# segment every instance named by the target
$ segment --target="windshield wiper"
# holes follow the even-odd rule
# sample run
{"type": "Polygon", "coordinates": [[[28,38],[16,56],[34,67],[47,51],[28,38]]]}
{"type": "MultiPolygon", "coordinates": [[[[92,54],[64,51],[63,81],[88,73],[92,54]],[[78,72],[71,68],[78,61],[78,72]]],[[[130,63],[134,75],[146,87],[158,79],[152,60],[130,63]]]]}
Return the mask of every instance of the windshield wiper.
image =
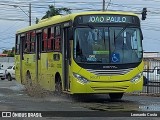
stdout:
{"type": "Polygon", "coordinates": [[[92,29],[96,29],[95,28],[92,24],[88,23],[87,25],[92,29]]]}
{"type": "Polygon", "coordinates": [[[128,24],[124,26],[122,30],[121,28],[121,31],[116,35],[118,36],[114,37],[114,40],[118,40],[117,39],[121,34],[121,33],[125,31],[129,24],[128,24]]]}

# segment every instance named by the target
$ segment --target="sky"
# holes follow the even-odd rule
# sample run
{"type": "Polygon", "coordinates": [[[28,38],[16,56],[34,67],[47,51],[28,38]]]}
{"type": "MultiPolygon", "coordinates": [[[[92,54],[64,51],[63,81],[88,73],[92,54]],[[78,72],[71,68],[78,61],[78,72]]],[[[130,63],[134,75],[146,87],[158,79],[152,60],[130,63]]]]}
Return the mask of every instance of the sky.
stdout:
{"type": "MultiPolygon", "coordinates": [[[[29,11],[29,3],[31,3],[32,19],[32,24],[35,24],[36,17],[38,18],[42,18],[45,14],[48,9],[48,5],[55,5],[56,8],[62,7],[66,7],[72,9],[71,11],[72,13],[86,11],[97,10],[101,10],[102,8],[102,4],[103,0],[72,0],[0,0],[0,54],[3,50],[8,49],[12,49],[10,48],[14,47],[15,41],[15,34],[17,30],[28,26],[29,24],[29,19],[28,15],[29,11]]],[[[160,52],[160,40],[159,36],[160,32],[160,0],[105,0],[106,2],[105,8],[108,10],[115,10],[128,11],[136,13],[141,13],[142,10],[145,6],[147,9],[147,17],[145,21],[141,21],[141,25],[144,38],[143,43],[143,50],[146,52],[160,52]]],[[[140,19],[141,18],[141,14],[139,14],[140,19]]]]}

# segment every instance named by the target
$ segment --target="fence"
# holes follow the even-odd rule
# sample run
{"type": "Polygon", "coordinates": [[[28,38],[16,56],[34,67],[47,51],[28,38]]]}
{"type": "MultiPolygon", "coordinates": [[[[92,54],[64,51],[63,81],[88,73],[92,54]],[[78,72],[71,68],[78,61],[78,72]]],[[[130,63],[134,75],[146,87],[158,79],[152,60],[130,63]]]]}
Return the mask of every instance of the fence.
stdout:
{"type": "Polygon", "coordinates": [[[159,94],[160,92],[160,59],[152,58],[153,59],[149,58],[151,59],[144,59],[145,66],[143,74],[144,78],[144,81],[145,85],[144,85],[142,93],[145,93],[150,94],[148,93],[155,94],[159,94]]]}

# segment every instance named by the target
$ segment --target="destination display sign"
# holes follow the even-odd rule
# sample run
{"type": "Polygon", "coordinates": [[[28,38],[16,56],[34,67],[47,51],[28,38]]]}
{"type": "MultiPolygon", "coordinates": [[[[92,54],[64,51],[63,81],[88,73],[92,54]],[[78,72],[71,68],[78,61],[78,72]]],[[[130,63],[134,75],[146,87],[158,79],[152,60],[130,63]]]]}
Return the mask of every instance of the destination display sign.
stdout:
{"type": "Polygon", "coordinates": [[[128,23],[139,24],[139,18],[135,16],[131,16],[119,15],[87,15],[85,16],[78,16],[75,21],[77,21],[75,22],[79,24],[90,23],[128,23]]]}

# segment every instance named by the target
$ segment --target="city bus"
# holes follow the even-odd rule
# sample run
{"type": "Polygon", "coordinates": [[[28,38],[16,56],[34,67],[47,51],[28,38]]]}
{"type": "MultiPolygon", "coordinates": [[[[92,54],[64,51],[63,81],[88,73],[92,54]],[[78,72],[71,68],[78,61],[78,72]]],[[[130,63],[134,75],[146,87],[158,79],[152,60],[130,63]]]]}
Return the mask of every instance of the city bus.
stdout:
{"type": "Polygon", "coordinates": [[[109,94],[111,99],[121,99],[124,93],[138,91],[142,91],[143,81],[143,62],[142,58],[143,54],[142,43],[143,37],[140,25],[140,20],[137,14],[127,12],[105,11],[90,11],[88,12],[75,13],[67,15],[58,15],[39,21],[39,23],[17,31],[15,45],[15,73],[16,79],[19,83],[24,84],[29,83],[29,85],[38,84],[43,88],[47,90],[54,91],[55,93],[82,94],[109,94]]]}

